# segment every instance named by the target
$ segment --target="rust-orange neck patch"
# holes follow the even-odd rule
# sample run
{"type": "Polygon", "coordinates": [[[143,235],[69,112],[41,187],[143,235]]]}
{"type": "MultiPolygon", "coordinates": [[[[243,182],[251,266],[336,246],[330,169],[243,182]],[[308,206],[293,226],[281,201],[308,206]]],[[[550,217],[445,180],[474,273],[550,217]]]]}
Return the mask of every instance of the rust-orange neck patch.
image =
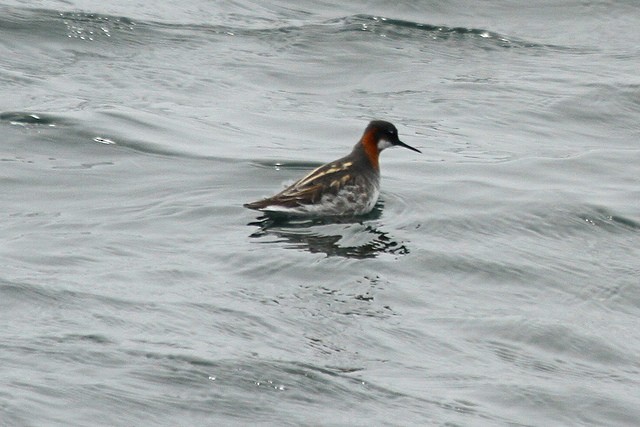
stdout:
{"type": "Polygon", "coordinates": [[[375,137],[375,130],[367,130],[364,134],[360,142],[363,146],[366,155],[374,169],[379,170],[379,150],[377,145],[377,141],[375,137]]]}

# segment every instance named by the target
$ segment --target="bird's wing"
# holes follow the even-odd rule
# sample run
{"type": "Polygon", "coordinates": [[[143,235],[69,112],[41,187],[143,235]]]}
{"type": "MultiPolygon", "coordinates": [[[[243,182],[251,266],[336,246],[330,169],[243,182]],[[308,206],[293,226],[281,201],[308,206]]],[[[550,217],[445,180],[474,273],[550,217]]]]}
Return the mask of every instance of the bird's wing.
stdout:
{"type": "Polygon", "coordinates": [[[310,204],[317,203],[324,194],[336,194],[345,186],[354,182],[354,176],[349,169],[350,163],[337,161],[322,166],[314,170],[304,177],[279,193],[273,196],[263,200],[249,204],[251,208],[260,209],[274,204],[287,207],[293,207],[310,204]]]}

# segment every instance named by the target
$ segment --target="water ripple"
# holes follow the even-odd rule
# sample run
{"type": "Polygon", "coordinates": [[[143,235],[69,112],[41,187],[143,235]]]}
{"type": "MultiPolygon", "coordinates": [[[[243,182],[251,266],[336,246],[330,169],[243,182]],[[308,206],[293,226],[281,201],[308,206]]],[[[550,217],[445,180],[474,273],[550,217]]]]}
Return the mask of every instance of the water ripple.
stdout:
{"type": "Polygon", "coordinates": [[[260,227],[258,231],[253,232],[250,237],[263,239],[268,236],[278,238],[260,242],[271,244],[275,243],[280,244],[287,243],[282,247],[291,249],[304,250],[314,253],[323,253],[329,256],[337,256],[356,259],[373,258],[381,254],[407,255],[410,251],[405,242],[398,241],[392,237],[390,233],[375,225],[375,220],[379,219],[382,214],[383,202],[379,201],[370,214],[353,218],[326,218],[298,219],[275,215],[263,216],[247,225],[260,227]]]}

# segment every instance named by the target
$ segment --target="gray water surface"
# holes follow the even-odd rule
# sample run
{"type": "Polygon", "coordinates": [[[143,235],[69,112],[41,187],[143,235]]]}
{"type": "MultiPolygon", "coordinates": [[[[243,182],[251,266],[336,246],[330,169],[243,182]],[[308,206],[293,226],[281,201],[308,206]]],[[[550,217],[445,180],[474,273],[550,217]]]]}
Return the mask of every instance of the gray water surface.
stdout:
{"type": "Polygon", "coordinates": [[[204,2],[97,2],[77,1],[6,2],[0,9],[0,344],[0,426],[185,425],[637,425],[640,418],[640,185],[640,10],[635,2],[382,2],[204,2]],[[390,148],[381,155],[382,193],[374,212],[363,218],[275,221],[243,208],[241,204],[273,193],[318,165],[347,154],[370,119],[388,119],[398,127],[401,139],[424,153],[390,148]]]}

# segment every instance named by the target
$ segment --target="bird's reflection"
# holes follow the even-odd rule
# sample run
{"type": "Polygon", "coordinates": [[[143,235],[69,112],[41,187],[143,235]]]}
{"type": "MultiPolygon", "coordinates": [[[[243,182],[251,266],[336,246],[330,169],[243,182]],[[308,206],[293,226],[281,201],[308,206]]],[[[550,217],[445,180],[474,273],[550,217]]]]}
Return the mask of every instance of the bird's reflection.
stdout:
{"type": "Polygon", "coordinates": [[[353,217],[327,218],[295,218],[283,215],[276,215],[270,214],[259,217],[248,225],[260,228],[249,236],[255,238],[264,238],[268,236],[276,236],[279,242],[289,243],[284,247],[294,249],[303,249],[313,253],[324,253],[328,256],[339,256],[349,258],[373,258],[382,253],[402,255],[410,252],[403,242],[398,242],[388,233],[373,225],[382,215],[383,202],[379,201],[370,214],[353,217]]]}

